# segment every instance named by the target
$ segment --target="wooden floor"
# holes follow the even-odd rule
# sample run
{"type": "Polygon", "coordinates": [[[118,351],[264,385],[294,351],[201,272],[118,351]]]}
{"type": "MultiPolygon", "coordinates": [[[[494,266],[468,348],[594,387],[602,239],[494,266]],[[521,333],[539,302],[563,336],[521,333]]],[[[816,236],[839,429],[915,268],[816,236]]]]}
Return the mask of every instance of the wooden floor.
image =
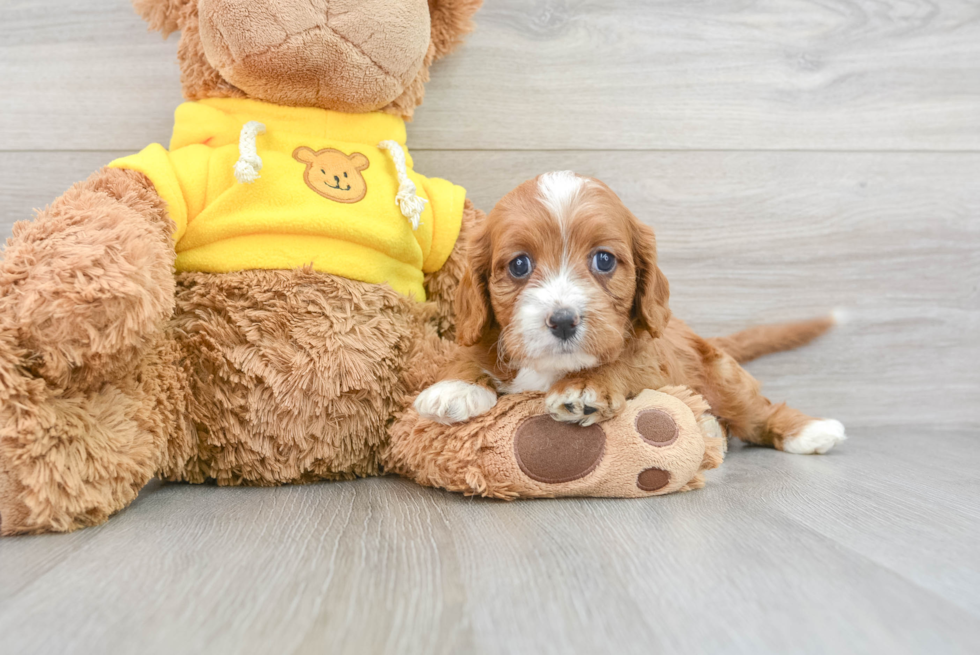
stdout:
{"type": "MultiPolygon", "coordinates": [[[[569,168],[603,178],[657,231],[674,310],[704,334],[720,334],[756,321],[794,320],[839,308],[849,321],[813,346],[751,365],[772,397],[845,422],[852,439],[826,457],[799,457],[737,445],[704,491],[644,501],[574,500],[503,503],[468,499],[391,478],[266,490],[150,485],[135,504],[102,527],[73,534],[0,541],[0,651],[7,653],[850,653],[980,653],[980,6],[973,0],[802,0],[767,2],[656,0],[488,0],[475,35],[458,55],[438,65],[409,138],[419,171],[462,183],[484,210],[514,185],[541,171],[569,168]]],[[[0,234],[105,162],[168,137],[173,109],[180,100],[175,43],[147,33],[124,0],[1,0],[0,5],[0,234]]]]}

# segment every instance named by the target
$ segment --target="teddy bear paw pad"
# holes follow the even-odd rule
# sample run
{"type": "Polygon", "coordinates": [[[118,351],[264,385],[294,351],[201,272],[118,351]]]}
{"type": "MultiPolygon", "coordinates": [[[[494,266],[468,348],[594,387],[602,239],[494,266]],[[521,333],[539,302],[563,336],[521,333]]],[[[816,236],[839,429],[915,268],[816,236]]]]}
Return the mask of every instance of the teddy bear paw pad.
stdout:
{"type": "Polygon", "coordinates": [[[669,472],[659,468],[653,467],[642,471],[638,476],[636,485],[639,489],[649,492],[656,492],[668,486],[670,482],[670,476],[669,472]]]}
{"type": "Polygon", "coordinates": [[[674,443],[679,436],[679,429],[676,422],[667,412],[657,409],[649,409],[640,412],[636,417],[635,426],[638,433],[647,443],[659,447],[665,447],[674,443]]]}
{"type": "Polygon", "coordinates": [[[586,427],[557,422],[547,415],[527,418],[516,431],[514,442],[514,452],[520,470],[531,479],[548,484],[556,484],[578,480],[590,474],[601,462],[605,453],[606,436],[602,428],[596,425],[586,427]]]}

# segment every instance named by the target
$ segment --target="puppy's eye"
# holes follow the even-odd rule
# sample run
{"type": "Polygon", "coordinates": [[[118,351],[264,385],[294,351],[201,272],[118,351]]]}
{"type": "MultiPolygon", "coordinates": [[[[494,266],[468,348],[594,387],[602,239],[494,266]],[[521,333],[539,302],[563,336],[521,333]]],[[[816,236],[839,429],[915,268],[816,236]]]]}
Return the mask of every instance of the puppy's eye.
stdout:
{"type": "Polygon", "coordinates": [[[593,255],[592,266],[595,271],[601,273],[610,273],[615,269],[617,262],[615,256],[608,252],[604,251],[598,251],[593,255]]]}
{"type": "Polygon", "coordinates": [[[509,265],[509,271],[512,276],[517,279],[521,279],[526,277],[531,273],[532,265],[529,256],[525,255],[520,255],[512,260],[509,265]]]}

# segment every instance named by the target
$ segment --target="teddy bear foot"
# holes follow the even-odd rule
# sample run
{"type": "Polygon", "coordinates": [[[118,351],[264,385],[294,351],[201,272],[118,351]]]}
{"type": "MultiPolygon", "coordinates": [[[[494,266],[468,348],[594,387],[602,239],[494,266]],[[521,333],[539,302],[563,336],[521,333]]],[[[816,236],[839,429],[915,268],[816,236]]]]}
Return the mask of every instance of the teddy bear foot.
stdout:
{"type": "Polygon", "coordinates": [[[626,410],[611,420],[587,427],[557,422],[546,415],[530,416],[518,426],[513,438],[513,454],[503,452],[495,453],[492,469],[505,471],[510,457],[517,469],[512,474],[526,478],[526,487],[521,496],[580,496],[639,497],[666,494],[703,486],[702,471],[708,444],[706,434],[692,410],[682,399],[668,393],[647,390],[628,403],[626,410]]]}
{"type": "Polygon", "coordinates": [[[625,410],[613,419],[590,426],[556,422],[545,411],[541,395],[505,396],[490,413],[458,426],[442,426],[419,420],[411,433],[394,430],[392,454],[401,459],[409,452],[405,445],[426,443],[428,455],[417,454],[411,463],[396,470],[422,483],[465,493],[506,499],[562,496],[645,497],[704,487],[703,471],[721,465],[727,441],[703,399],[684,387],[671,387],[659,391],[647,390],[627,403],[625,410]]]}

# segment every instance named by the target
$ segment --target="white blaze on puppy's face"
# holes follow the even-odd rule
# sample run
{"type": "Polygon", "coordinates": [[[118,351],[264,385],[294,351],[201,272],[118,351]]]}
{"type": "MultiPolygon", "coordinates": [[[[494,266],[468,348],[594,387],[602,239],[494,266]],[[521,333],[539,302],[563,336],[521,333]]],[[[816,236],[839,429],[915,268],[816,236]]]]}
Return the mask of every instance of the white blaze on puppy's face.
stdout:
{"type": "Polygon", "coordinates": [[[568,226],[579,203],[583,190],[589,181],[576,175],[571,171],[559,171],[541,175],[538,179],[538,187],[540,200],[560,227],[564,251],[567,256],[568,244],[568,226]]]}

